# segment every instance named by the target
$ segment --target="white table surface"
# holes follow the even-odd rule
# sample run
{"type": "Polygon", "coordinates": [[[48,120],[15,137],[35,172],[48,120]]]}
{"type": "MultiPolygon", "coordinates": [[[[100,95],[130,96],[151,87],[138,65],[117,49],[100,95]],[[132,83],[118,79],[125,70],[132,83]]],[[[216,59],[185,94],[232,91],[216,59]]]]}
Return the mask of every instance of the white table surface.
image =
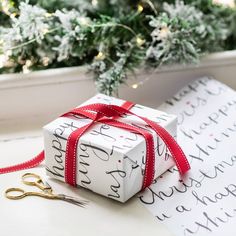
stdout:
{"type": "MultiPolygon", "coordinates": [[[[42,235],[55,235],[59,236],[70,235],[120,235],[155,235],[168,236],[172,234],[162,225],[158,223],[155,219],[138,201],[135,197],[126,203],[122,204],[83,189],[76,189],[56,181],[50,180],[48,181],[57,192],[69,194],[73,196],[80,196],[90,201],[85,209],[73,205],[62,201],[49,200],[37,197],[29,197],[19,200],[9,200],[4,197],[5,190],[10,187],[23,187],[31,191],[33,187],[25,187],[21,182],[21,175],[27,171],[18,172],[0,175],[0,221],[1,235],[5,236],[22,235],[26,236],[31,235],[37,236],[42,235]]],[[[0,141],[0,167],[21,162],[30,158],[42,150],[43,146],[41,131],[33,128],[13,127],[10,131],[9,126],[5,132],[1,126],[0,141]]],[[[42,165],[29,171],[36,173],[45,178],[46,177],[43,163],[42,165]]]]}

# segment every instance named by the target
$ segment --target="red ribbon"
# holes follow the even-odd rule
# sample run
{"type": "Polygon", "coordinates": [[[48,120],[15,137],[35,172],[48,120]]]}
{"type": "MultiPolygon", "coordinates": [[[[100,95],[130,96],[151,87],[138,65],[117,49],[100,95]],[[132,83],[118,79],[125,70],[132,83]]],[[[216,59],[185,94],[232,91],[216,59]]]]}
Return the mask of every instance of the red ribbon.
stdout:
{"type": "MultiPolygon", "coordinates": [[[[184,153],[173,137],[162,127],[154,122],[144,117],[135,114],[129,110],[134,104],[130,102],[125,102],[122,106],[99,104],[92,104],[77,108],[76,108],[61,116],[68,116],[72,114],[79,115],[91,119],[90,123],[82,127],[77,129],[71,133],[67,141],[65,161],[65,181],[71,185],[76,186],[76,176],[77,144],[80,138],[95,122],[99,122],[140,134],[144,137],[146,144],[146,159],[145,170],[142,189],[148,187],[153,181],[155,170],[155,162],[154,143],[152,134],[145,130],[138,127],[127,124],[117,120],[116,118],[126,114],[134,115],[142,120],[154,130],[159,137],[163,140],[175,161],[180,174],[183,174],[189,170],[190,166],[184,153]]],[[[31,168],[40,164],[44,159],[44,152],[42,152],[32,159],[26,162],[12,166],[3,168],[0,168],[0,174],[31,168]]]]}
{"type": "Polygon", "coordinates": [[[83,134],[92,126],[93,126],[95,122],[99,122],[130,131],[135,132],[143,136],[146,142],[146,160],[144,177],[142,189],[144,189],[149,186],[153,182],[155,170],[155,162],[154,143],[152,134],[145,130],[141,128],[124,123],[120,121],[116,120],[116,118],[125,114],[133,115],[141,119],[155,131],[158,136],[162,139],[168,148],[172,155],[175,161],[180,174],[183,174],[190,169],[190,166],[185,155],[180,147],[176,142],[174,138],[162,127],[154,122],[144,117],[135,114],[127,109],[126,106],[132,107],[130,102],[127,106],[126,103],[122,107],[114,105],[110,105],[102,104],[96,103],[98,104],[92,104],[77,108],[76,108],[69,112],[64,114],[63,116],[67,116],[71,114],[83,116],[92,120],[90,123],[72,132],[69,137],[67,141],[66,153],[65,162],[65,181],[71,185],[76,186],[76,167],[77,153],[76,153],[78,141],[83,134]]]}
{"type": "Polygon", "coordinates": [[[45,158],[44,153],[44,151],[43,151],[38,154],[38,155],[31,159],[25,162],[23,162],[19,164],[13,165],[8,167],[0,168],[0,174],[4,174],[18,171],[35,167],[39,165],[45,158]]]}

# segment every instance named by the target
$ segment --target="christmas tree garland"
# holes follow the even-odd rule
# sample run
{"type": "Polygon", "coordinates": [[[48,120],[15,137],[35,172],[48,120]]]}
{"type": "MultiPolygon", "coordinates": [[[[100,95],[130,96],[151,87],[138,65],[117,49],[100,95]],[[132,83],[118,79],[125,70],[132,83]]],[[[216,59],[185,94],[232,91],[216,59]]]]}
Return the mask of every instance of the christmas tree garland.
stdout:
{"type": "Polygon", "coordinates": [[[50,0],[13,1],[1,0],[0,29],[0,73],[26,72],[35,70],[83,65],[89,65],[90,70],[94,72],[96,85],[99,91],[107,94],[111,94],[118,89],[119,85],[126,81],[127,73],[140,67],[155,68],[165,65],[197,63],[202,55],[212,52],[236,49],[236,10],[233,1],[228,5],[221,4],[219,0],[152,1],[148,0],[139,1],[117,0],[73,0],[50,0]]]}

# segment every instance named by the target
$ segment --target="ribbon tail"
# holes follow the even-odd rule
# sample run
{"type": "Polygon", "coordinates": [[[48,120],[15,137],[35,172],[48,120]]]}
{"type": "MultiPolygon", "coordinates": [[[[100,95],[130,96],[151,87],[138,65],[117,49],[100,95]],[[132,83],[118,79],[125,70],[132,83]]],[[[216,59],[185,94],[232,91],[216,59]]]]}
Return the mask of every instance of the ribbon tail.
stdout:
{"type": "Polygon", "coordinates": [[[19,164],[13,165],[8,167],[0,168],[0,174],[4,174],[12,172],[17,171],[28,169],[38,166],[45,158],[44,153],[44,151],[43,151],[38,154],[38,155],[31,159],[25,162],[23,162],[19,164]]]}

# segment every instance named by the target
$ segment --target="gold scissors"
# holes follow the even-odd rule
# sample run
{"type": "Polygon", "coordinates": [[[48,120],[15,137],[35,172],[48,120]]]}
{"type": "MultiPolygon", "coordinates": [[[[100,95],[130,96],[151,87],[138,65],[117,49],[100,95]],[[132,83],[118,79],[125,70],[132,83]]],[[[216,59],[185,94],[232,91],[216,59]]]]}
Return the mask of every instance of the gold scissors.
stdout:
{"type": "Polygon", "coordinates": [[[43,191],[31,191],[33,192],[29,191],[28,192],[20,188],[10,188],[5,191],[5,197],[12,200],[16,200],[21,199],[28,196],[37,196],[42,197],[48,199],[57,200],[61,200],[74,204],[78,206],[83,207],[87,204],[87,201],[83,201],[70,196],[69,196],[62,194],[55,194],[53,193],[53,189],[51,187],[46,181],[44,183],[43,181],[39,175],[32,173],[27,173],[22,176],[22,182],[26,185],[34,186],[38,188],[43,191]]]}

